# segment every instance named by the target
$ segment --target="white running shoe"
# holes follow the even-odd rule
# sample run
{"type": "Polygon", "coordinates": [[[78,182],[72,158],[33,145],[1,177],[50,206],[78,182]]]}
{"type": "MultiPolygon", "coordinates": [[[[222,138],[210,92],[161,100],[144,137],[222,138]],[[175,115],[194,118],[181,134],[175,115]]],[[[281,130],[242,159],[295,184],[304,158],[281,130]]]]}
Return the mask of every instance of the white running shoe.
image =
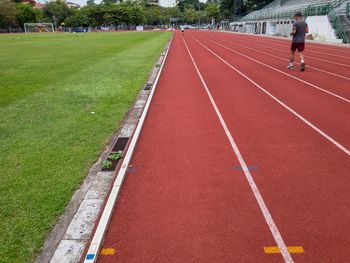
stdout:
{"type": "Polygon", "coordinates": [[[287,67],[287,69],[292,70],[294,70],[294,65],[293,64],[289,64],[287,67]]]}

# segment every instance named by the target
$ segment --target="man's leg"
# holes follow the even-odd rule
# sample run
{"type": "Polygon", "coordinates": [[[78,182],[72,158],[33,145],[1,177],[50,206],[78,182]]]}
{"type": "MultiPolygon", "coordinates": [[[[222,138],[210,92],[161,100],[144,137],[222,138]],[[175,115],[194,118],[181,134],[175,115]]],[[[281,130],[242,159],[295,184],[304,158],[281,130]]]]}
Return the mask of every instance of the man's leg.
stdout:
{"type": "Polygon", "coordinates": [[[305,43],[302,43],[298,48],[298,52],[300,60],[301,66],[301,71],[305,71],[305,64],[304,57],[303,53],[305,49],[305,43]]]}
{"type": "Polygon", "coordinates": [[[299,54],[300,61],[303,62],[304,61],[304,57],[303,52],[298,52],[299,54]]]}
{"type": "Polygon", "coordinates": [[[295,51],[291,50],[290,57],[290,63],[287,68],[293,70],[294,68],[294,63],[293,65],[294,61],[295,51]]]}
{"type": "Polygon", "coordinates": [[[305,64],[303,52],[298,52],[299,54],[301,66],[301,70],[302,72],[305,71],[305,64]]]}
{"type": "Polygon", "coordinates": [[[291,50],[290,59],[290,63],[293,64],[294,63],[295,51],[291,50]]]}

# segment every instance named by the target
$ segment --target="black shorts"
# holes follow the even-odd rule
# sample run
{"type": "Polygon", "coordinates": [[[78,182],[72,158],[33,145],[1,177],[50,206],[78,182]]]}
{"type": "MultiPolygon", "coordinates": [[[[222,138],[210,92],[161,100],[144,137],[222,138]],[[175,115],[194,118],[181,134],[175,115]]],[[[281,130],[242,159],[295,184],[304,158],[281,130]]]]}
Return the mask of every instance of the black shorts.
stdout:
{"type": "Polygon", "coordinates": [[[304,42],[302,43],[292,43],[291,48],[291,49],[294,53],[297,49],[298,51],[299,52],[303,52],[305,49],[305,44],[304,42]]]}

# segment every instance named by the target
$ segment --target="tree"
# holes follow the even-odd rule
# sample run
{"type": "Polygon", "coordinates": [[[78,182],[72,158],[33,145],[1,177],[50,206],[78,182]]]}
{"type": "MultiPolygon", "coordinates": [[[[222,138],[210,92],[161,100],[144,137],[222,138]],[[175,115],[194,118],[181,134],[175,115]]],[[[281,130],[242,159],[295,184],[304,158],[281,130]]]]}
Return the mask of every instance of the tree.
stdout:
{"type": "Polygon", "coordinates": [[[33,23],[38,22],[38,13],[31,5],[25,4],[17,4],[16,7],[16,12],[15,14],[18,24],[23,27],[24,23],[33,23]]]}
{"type": "Polygon", "coordinates": [[[186,23],[191,24],[192,24],[198,21],[198,14],[195,9],[191,8],[187,8],[189,9],[185,9],[184,15],[184,19],[186,23]]]}
{"type": "Polygon", "coordinates": [[[57,25],[60,25],[67,17],[71,15],[70,9],[69,8],[63,0],[55,0],[57,1],[46,2],[46,3],[43,10],[44,17],[45,17],[50,21],[54,23],[57,29],[57,25]]]}
{"type": "Polygon", "coordinates": [[[220,13],[219,6],[220,8],[219,4],[215,3],[208,3],[205,9],[206,12],[209,19],[214,18],[216,20],[218,19],[219,11],[220,13]]]}
{"type": "Polygon", "coordinates": [[[185,9],[192,9],[199,10],[201,6],[201,2],[200,4],[199,0],[183,0],[182,2],[181,0],[178,6],[181,12],[185,12],[185,9]]]}
{"type": "Polygon", "coordinates": [[[87,6],[94,6],[95,4],[94,0],[87,0],[87,6]]]}
{"type": "Polygon", "coordinates": [[[273,1],[275,0],[244,0],[243,7],[244,12],[247,13],[257,10],[262,8],[273,1]]]}
{"type": "Polygon", "coordinates": [[[241,14],[242,2],[244,1],[240,0],[222,0],[220,3],[220,11],[222,14],[224,19],[228,19],[230,20],[234,18],[236,16],[241,14]]]}
{"type": "Polygon", "coordinates": [[[145,15],[146,23],[150,25],[158,25],[162,23],[163,22],[162,20],[161,11],[161,7],[157,6],[151,6],[147,8],[145,8],[145,15]]]}
{"type": "Polygon", "coordinates": [[[90,23],[89,19],[88,18],[84,13],[80,12],[78,12],[78,13],[72,16],[67,17],[64,21],[64,25],[70,27],[88,27],[90,23]]]}
{"type": "Polygon", "coordinates": [[[108,5],[115,4],[115,1],[113,0],[103,0],[102,3],[108,5]]]}
{"type": "Polygon", "coordinates": [[[7,27],[14,26],[17,24],[16,15],[16,7],[14,3],[9,0],[0,0],[0,26],[3,27],[7,27]]]}

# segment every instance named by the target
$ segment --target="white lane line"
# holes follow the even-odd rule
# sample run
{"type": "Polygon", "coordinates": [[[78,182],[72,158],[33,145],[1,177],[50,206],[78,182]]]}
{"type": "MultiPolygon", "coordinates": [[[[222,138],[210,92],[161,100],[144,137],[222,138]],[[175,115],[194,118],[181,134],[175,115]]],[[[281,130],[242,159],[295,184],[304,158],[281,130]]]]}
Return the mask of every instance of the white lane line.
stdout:
{"type": "Polygon", "coordinates": [[[170,49],[173,38],[172,38],[169,45],[154,83],[150,94],[138,123],[126,154],[124,158],[116,179],[114,183],[101,217],[87,253],[84,259],[84,263],[91,263],[96,262],[101,245],[115,204],[128,168],[143,126],[154,94],[162,71],[170,49]]]}
{"type": "MultiPolygon", "coordinates": [[[[313,59],[317,60],[333,64],[346,67],[350,67],[350,65],[337,62],[323,59],[318,58],[307,55],[304,55],[306,59],[307,58],[313,59]]],[[[285,52],[288,50],[285,50],[273,47],[267,46],[268,43],[259,42],[263,44],[256,43],[252,43],[253,45],[264,46],[262,47],[266,48],[283,52],[285,52]]],[[[242,38],[241,38],[242,40],[244,39],[242,38]]],[[[289,49],[288,52],[290,52],[289,49]]]]}
{"type": "MultiPolygon", "coordinates": [[[[273,55],[270,53],[265,52],[260,50],[243,45],[237,44],[237,41],[235,41],[234,44],[243,48],[252,50],[278,59],[284,61],[289,62],[289,59],[285,59],[278,56],[273,55]]],[[[331,72],[324,70],[311,66],[308,65],[307,68],[308,68],[324,73],[335,76],[336,77],[342,78],[346,80],[350,80],[350,77],[348,77],[331,72]]],[[[221,40],[228,43],[232,43],[233,42],[225,39],[221,40]]],[[[295,62],[296,64],[300,64],[301,63],[295,62]]],[[[205,37],[201,36],[199,36],[203,38],[205,37]]],[[[210,39],[206,38],[204,38],[208,40],[210,39]]]]}
{"type": "MultiPolygon", "coordinates": [[[[318,51],[316,51],[313,49],[308,52],[312,53],[316,53],[323,54],[330,56],[339,57],[345,59],[343,58],[350,59],[350,57],[346,57],[345,55],[338,55],[324,52],[318,51]]],[[[273,43],[274,46],[285,47],[285,45],[277,44],[273,43]]],[[[264,42],[259,41],[259,43],[263,44],[264,42]]],[[[266,42],[265,43],[266,45],[266,42]]]]}
{"type": "MultiPolygon", "coordinates": [[[[350,45],[349,47],[345,46],[342,44],[335,44],[324,42],[316,42],[312,40],[307,40],[306,43],[314,49],[322,50],[330,52],[338,52],[345,53],[349,55],[350,55],[350,51],[346,50],[350,50],[350,45]]],[[[292,38],[286,38],[276,37],[265,35],[258,35],[246,33],[240,33],[231,31],[227,31],[225,32],[221,32],[219,33],[224,33],[227,35],[244,36],[246,40],[246,37],[250,37],[256,39],[261,40],[265,39],[274,41],[274,43],[278,43],[282,44],[282,42],[286,42],[286,41],[290,43],[291,39],[292,38]]]]}
{"type": "Polygon", "coordinates": [[[277,244],[286,263],[292,263],[294,262],[289,252],[287,247],[284,242],[282,237],[263,199],[253,178],[239,150],[237,145],[234,140],[218,108],[207,86],[188,47],[186,42],[182,36],[182,38],[194,66],[206,92],[216,113],[224,130],[233,150],[244,172],[246,178],[256,199],[261,211],[270,230],[277,244]]]}
{"type": "Polygon", "coordinates": [[[225,60],[199,41],[194,38],[191,39],[193,39],[207,50],[216,57],[229,67],[238,73],[270,97],[282,106],[293,114],[298,118],[317,132],[337,147],[348,155],[350,156],[350,150],[345,147],[328,135],[313,124],[306,119],[291,108],[274,96],[253,80],[243,73],[236,68],[225,60]]]}
{"type": "MultiPolygon", "coordinates": [[[[314,48],[315,43],[312,43],[308,42],[306,43],[313,47],[312,48],[309,52],[311,53],[315,53],[326,54],[326,55],[338,57],[343,58],[350,59],[350,57],[348,57],[345,55],[339,55],[331,53],[323,52],[319,51],[315,51],[314,48]]],[[[279,43],[281,42],[271,41],[256,41],[264,45],[269,44],[276,46],[284,47],[286,46],[279,43]]],[[[334,50],[336,51],[340,51],[341,53],[341,50],[334,50]]],[[[238,38],[241,39],[243,40],[243,38],[238,38]]],[[[328,51],[332,51],[330,50],[325,50],[328,51]]],[[[350,53],[345,52],[348,54],[350,53]]],[[[261,40],[260,38],[259,40],[261,40]]],[[[271,40],[270,38],[269,40],[271,40]]],[[[323,48],[322,50],[324,50],[323,48]]],[[[317,50],[317,47],[316,48],[317,50]]]]}
{"type": "MultiPolygon", "coordinates": [[[[348,103],[350,103],[350,100],[345,98],[341,96],[324,89],[319,87],[318,86],[306,81],[292,75],[266,64],[251,57],[244,54],[219,43],[219,42],[208,39],[208,41],[212,42],[230,51],[240,55],[257,63],[264,66],[274,70],[282,74],[292,78],[321,91],[338,98],[348,103]]],[[[198,42],[199,41],[195,38],[192,39],[194,39],[198,42]]]]}

